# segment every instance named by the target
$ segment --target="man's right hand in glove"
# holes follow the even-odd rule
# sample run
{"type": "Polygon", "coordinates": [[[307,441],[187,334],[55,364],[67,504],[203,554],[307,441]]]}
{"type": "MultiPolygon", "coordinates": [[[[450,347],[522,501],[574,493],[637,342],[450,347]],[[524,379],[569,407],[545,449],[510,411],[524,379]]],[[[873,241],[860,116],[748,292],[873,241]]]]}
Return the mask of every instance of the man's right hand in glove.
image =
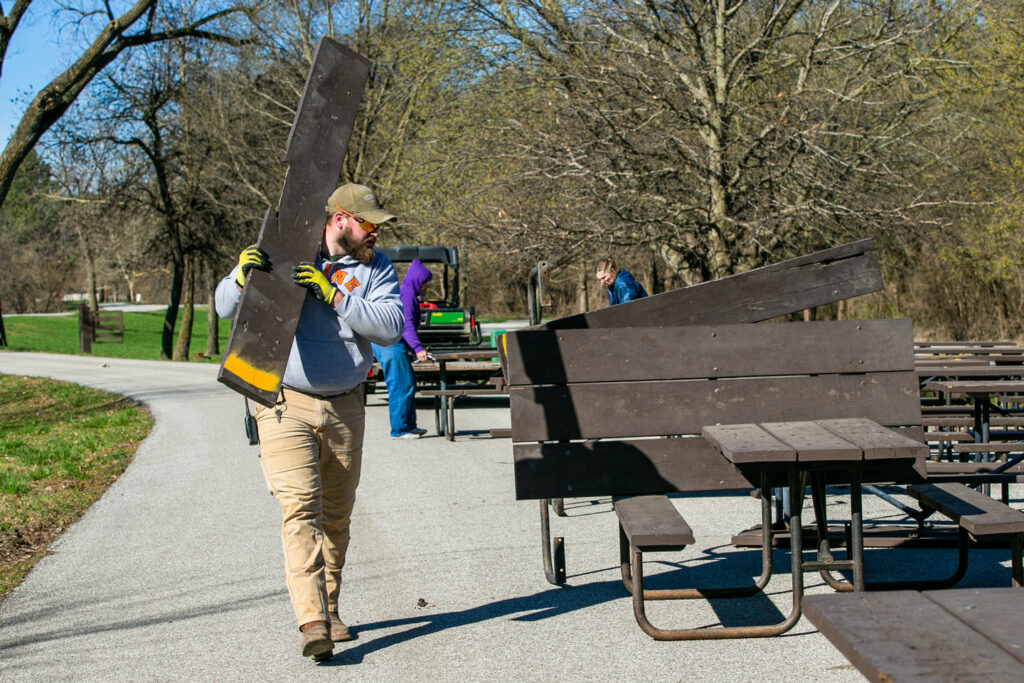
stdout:
{"type": "Polygon", "coordinates": [[[245,285],[249,271],[254,268],[267,272],[270,272],[272,268],[268,255],[259,247],[255,243],[243,249],[239,256],[239,268],[236,274],[235,280],[240,289],[245,285]]]}

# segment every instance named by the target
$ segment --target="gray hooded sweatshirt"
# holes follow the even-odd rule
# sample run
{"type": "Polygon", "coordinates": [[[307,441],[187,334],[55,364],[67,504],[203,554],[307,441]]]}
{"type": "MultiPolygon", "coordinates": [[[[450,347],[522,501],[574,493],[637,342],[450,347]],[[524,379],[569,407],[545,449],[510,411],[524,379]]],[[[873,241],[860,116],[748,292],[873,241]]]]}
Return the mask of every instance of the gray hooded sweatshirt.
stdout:
{"type": "MultiPolygon", "coordinates": [[[[332,261],[317,257],[316,265],[344,295],[335,309],[308,293],[305,298],[283,378],[283,386],[297,390],[326,395],[344,393],[358,386],[365,378],[372,361],[371,342],[387,347],[400,339],[403,326],[403,313],[396,271],[388,258],[378,251],[370,264],[362,264],[348,256],[332,261]]],[[[221,318],[233,318],[241,295],[235,283],[236,266],[230,274],[219,283],[216,292],[216,309],[221,318]]]]}

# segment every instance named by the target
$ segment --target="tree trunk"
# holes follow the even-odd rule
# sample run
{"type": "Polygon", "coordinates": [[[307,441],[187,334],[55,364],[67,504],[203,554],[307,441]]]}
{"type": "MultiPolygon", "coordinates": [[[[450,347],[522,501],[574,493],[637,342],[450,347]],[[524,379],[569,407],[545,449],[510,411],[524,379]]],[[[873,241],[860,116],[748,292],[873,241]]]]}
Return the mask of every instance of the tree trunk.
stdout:
{"type": "Polygon", "coordinates": [[[182,318],[172,359],[176,361],[188,361],[194,316],[195,286],[195,256],[190,256],[185,258],[184,295],[182,318]]]}
{"type": "Polygon", "coordinates": [[[87,279],[87,291],[91,310],[95,312],[99,310],[97,291],[95,261],[90,242],[87,234],[81,230],[78,230],[78,236],[82,246],[82,249],[85,259],[87,279]]]}
{"type": "Polygon", "coordinates": [[[161,359],[168,360],[173,357],[173,348],[174,330],[177,318],[178,308],[181,300],[184,265],[182,258],[174,256],[172,267],[172,280],[169,301],[162,330],[161,345],[161,359]]]}
{"type": "Polygon", "coordinates": [[[578,290],[579,291],[579,295],[577,307],[579,313],[584,313],[589,311],[589,282],[590,274],[588,270],[586,262],[581,269],[581,284],[578,290]]]}
{"type": "Polygon", "coordinates": [[[215,292],[218,281],[210,264],[206,264],[204,271],[204,276],[205,288],[207,292],[207,302],[208,306],[207,315],[207,332],[206,355],[209,357],[215,357],[220,354],[219,339],[219,317],[216,311],[215,302],[215,292]]]}

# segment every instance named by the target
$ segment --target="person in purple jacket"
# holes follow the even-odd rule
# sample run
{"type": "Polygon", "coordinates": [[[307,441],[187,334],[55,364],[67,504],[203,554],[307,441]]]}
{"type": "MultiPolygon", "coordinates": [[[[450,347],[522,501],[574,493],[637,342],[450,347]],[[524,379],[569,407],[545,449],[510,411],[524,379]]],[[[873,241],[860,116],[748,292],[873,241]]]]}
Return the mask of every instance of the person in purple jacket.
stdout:
{"type": "Polygon", "coordinates": [[[410,353],[419,361],[426,361],[428,356],[419,338],[417,331],[421,321],[420,296],[425,286],[432,278],[432,273],[417,259],[413,259],[400,286],[400,290],[404,319],[402,338],[392,346],[384,347],[372,344],[373,353],[381,366],[388,394],[390,433],[391,438],[410,439],[420,438],[427,431],[416,427],[415,398],[415,380],[410,358],[410,353]]]}

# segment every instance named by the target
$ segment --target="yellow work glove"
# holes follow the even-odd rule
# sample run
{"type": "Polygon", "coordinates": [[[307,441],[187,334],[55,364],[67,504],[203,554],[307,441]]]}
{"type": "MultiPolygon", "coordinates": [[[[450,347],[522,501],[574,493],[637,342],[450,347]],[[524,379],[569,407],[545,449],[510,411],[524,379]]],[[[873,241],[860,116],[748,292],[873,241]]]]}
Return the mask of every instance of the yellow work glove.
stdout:
{"type": "Polygon", "coordinates": [[[314,264],[309,262],[302,262],[297,266],[293,267],[293,279],[295,283],[310,290],[317,299],[332,305],[335,293],[339,291],[314,264]]]}
{"type": "Polygon", "coordinates": [[[239,256],[239,268],[236,274],[235,280],[239,287],[244,287],[249,271],[254,268],[267,272],[271,271],[271,264],[268,255],[257,245],[253,244],[243,249],[239,256]]]}

